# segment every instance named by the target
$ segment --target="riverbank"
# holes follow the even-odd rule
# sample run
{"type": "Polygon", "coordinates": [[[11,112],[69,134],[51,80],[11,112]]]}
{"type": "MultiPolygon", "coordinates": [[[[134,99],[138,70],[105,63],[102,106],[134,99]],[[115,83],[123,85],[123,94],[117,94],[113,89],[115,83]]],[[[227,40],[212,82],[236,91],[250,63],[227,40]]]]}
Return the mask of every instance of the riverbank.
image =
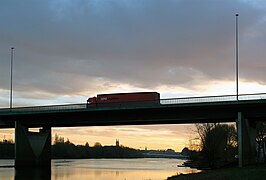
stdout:
{"type": "Polygon", "coordinates": [[[171,177],[170,177],[166,180],[182,180],[186,179],[187,180],[191,179],[204,180],[209,179],[222,180],[226,179],[227,180],[239,180],[246,179],[250,180],[255,179],[265,179],[266,175],[266,165],[258,165],[256,166],[252,166],[240,168],[236,167],[230,168],[221,169],[204,171],[199,173],[189,174],[182,174],[171,177]]]}

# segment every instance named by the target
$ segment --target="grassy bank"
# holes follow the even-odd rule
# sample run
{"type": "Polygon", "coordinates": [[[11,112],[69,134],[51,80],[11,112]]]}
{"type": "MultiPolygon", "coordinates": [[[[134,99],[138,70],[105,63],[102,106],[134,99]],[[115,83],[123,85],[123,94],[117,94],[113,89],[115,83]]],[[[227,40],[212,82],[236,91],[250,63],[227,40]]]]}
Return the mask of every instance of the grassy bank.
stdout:
{"type": "Polygon", "coordinates": [[[226,179],[227,180],[236,180],[234,179],[240,180],[244,179],[248,180],[257,179],[265,179],[266,177],[266,165],[260,165],[256,166],[253,166],[240,168],[234,167],[235,168],[230,168],[215,170],[211,170],[199,173],[193,174],[183,174],[175,176],[168,178],[168,180],[180,180],[187,179],[185,180],[191,179],[204,180],[209,179],[222,180],[226,179]]]}

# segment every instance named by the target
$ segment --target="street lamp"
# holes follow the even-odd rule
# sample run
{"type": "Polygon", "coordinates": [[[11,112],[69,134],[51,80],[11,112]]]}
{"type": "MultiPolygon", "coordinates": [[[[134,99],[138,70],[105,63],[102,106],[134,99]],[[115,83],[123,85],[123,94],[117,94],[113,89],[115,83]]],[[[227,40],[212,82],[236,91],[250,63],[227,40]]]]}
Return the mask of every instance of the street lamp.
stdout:
{"type": "Polygon", "coordinates": [[[238,102],[239,98],[239,85],[238,87],[239,79],[239,64],[238,60],[239,62],[238,50],[239,46],[238,48],[238,18],[239,14],[237,14],[235,15],[236,19],[236,97],[238,102]]]}
{"type": "Polygon", "coordinates": [[[13,63],[14,51],[14,47],[11,47],[11,64],[10,69],[11,67],[10,72],[10,111],[12,108],[13,94],[13,63]]]}

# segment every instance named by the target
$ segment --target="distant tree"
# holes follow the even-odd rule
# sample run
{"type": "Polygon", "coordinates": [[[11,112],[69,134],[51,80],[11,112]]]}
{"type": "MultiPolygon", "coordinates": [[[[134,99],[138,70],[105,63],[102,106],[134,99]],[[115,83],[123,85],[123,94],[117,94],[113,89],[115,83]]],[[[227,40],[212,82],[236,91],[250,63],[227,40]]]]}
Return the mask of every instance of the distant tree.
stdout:
{"type": "Polygon", "coordinates": [[[71,144],[70,140],[67,138],[67,141],[64,143],[68,144],[71,144]]]}
{"type": "Polygon", "coordinates": [[[57,137],[57,140],[55,137],[55,143],[52,147],[52,154],[53,158],[77,158],[80,156],[77,152],[76,154],[76,146],[67,139],[66,143],[65,141],[64,143],[64,138],[57,137]]]}
{"type": "Polygon", "coordinates": [[[64,138],[59,136],[56,134],[55,133],[55,137],[54,144],[63,143],[64,143],[64,138]]]}
{"type": "Polygon", "coordinates": [[[189,156],[190,155],[190,151],[189,148],[186,147],[182,149],[181,154],[185,156],[189,156]]]}
{"type": "Polygon", "coordinates": [[[89,143],[87,141],[85,144],[85,147],[89,147],[89,143]]]}
{"type": "MultiPolygon", "coordinates": [[[[54,143],[52,146],[52,158],[58,159],[61,158],[116,158],[138,158],[143,157],[142,152],[138,150],[122,146],[116,147],[118,146],[102,146],[101,143],[97,142],[94,147],[89,147],[89,142],[84,145],[77,145],[73,144],[68,138],[65,142],[64,138],[60,137],[56,134],[55,138],[54,143]]],[[[7,158],[14,158],[14,150],[15,150],[13,141],[4,139],[3,141],[0,141],[0,159],[7,158]]]]}
{"type": "Polygon", "coordinates": [[[94,147],[102,147],[101,143],[97,142],[94,144],[94,147]]]}

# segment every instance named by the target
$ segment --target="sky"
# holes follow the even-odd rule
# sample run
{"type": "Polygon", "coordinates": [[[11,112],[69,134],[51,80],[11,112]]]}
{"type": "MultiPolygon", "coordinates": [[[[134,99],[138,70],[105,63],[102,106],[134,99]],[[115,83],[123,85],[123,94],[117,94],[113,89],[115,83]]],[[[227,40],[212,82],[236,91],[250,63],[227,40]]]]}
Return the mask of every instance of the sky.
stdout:
{"type": "MultiPolygon", "coordinates": [[[[0,0],[0,108],[9,107],[10,80],[10,49],[14,46],[13,107],[76,103],[85,103],[88,98],[98,94],[109,93],[147,91],[158,91],[163,99],[164,98],[235,94],[235,14],[239,12],[239,93],[266,93],[266,60],[266,1],[262,0],[37,0],[0,0]]],[[[152,126],[129,126],[54,128],[52,133],[69,138],[71,142],[80,144],[100,142],[104,145],[115,144],[115,138],[120,139],[121,144],[135,148],[172,149],[179,151],[187,144],[189,138],[194,138],[193,125],[156,125],[152,126]]],[[[0,131],[0,138],[13,138],[13,130],[5,129],[0,131]]]]}

